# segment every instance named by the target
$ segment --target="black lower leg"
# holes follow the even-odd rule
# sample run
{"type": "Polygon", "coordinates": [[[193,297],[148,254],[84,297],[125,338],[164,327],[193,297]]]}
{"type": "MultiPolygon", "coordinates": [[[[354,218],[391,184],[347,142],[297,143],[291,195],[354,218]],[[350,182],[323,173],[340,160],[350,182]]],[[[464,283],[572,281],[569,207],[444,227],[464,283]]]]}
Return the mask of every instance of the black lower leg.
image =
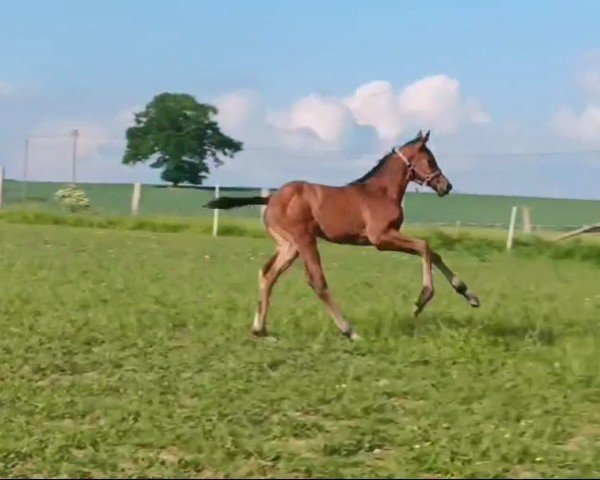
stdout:
{"type": "Polygon", "coordinates": [[[469,304],[474,307],[480,307],[480,302],[478,298],[474,293],[470,291],[465,283],[456,276],[452,280],[452,285],[457,293],[461,294],[464,298],[468,300],[469,304]]]}
{"type": "Polygon", "coordinates": [[[347,330],[342,331],[343,336],[350,339],[354,334],[355,333],[353,327],[350,325],[345,329],[347,330]]]}

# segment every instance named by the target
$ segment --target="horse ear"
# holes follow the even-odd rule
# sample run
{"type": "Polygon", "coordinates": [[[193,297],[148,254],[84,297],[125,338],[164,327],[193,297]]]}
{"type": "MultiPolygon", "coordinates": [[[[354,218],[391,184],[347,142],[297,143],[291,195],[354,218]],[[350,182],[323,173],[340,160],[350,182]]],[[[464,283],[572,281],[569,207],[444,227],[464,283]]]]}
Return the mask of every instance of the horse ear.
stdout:
{"type": "Polygon", "coordinates": [[[425,143],[428,141],[430,135],[430,131],[429,129],[423,138],[422,136],[422,140],[424,144],[425,143]]]}
{"type": "Polygon", "coordinates": [[[417,139],[420,140],[424,137],[423,136],[422,130],[419,130],[418,134],[417,135],[417,139]]]}

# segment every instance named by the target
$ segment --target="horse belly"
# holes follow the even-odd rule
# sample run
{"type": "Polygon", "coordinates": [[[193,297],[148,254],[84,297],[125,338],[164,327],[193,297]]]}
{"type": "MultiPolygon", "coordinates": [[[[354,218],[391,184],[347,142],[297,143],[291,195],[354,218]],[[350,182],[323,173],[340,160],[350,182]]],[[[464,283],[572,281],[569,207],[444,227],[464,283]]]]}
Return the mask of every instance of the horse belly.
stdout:
{"type": "Polygon", "coordinates": [[[327,211],[330,209],[326,208],[316,218],[320,231],[320,237],[325,239],[334,243],[341,243],[364,244],[369,242],[365,234],[365,222],[359,212],[346,210],[336,211],[327,211]]]}

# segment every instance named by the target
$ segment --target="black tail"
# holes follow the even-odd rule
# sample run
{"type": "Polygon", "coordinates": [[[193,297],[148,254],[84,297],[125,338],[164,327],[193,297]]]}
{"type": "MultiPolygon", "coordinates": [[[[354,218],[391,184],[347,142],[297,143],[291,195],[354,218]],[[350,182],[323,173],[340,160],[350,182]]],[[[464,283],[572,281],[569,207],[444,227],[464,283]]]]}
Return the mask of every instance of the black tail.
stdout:
{"type": "Polygon", "coordinates": [[[255,196],[257,197],[220,197],[216,199],[210,201],[206,204],[204,206],[208,208],[215,209],[227,209],[250,205],[267,205],[270,197],[255,196]]]}

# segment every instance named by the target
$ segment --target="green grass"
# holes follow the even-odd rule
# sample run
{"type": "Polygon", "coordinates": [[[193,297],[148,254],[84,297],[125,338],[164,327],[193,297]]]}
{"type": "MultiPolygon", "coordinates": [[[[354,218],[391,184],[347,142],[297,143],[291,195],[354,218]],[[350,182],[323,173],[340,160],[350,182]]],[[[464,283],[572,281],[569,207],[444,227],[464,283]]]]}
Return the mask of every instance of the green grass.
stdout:
{"type": "MultiPolygon", "coordinates": [[[[512,205],[529,206],[534,224],[539,225],[541,229],[568,230],[587,224],[600,222],[600,201],[514,197],[456,194],[441,199],[432,194],[422,194],[408,193],[405,200],[406,212],[406,223],[416,225],[453,225],[458,221],[463,227],[475,225],[507,229],[512,205]]],[[[212,191],[184,188],[145,185],[142,190],[141,216],[209,217],[213,212],[202,207],[213,195],[212,191]]],[[[62,184],[43,182],[30,182],[26,184],[14,181],[5,181],[5,203],[11,207],[25,206],[56,212],[61,210],[51,198],[62,184]]],[[[88,195],[95,213],[106,216],[121,216],[130,214],[132,185],[120,184],[82,184],[88,195]]],[[[221,212],[222,218],[244,218],[259,221],[259,207],[251,206],[221,212]]],[[[259,189],[231,190],[224,189],[221,195],[248,196],[259,195],[259,189]]],[[[516,222],[519,228],[523,224],[520,214],[516,222]]]]}
{"type": "Polygon", "coordinates": [[[362,248],[322,245],[322,254],[331,289],[365,341],[357,345],[344,341],[307,285],[300,262],[276,286],[269,324],[277,342],[252,339],[249,330],[256,303],[257,271],[273,252],[271,241],[249,238],[213,238],[191,234],[2,224],[1,230],[0,377],[0,475],[6,477],[213,477],[500,477],[598,477],[600,473],[600,334],[600,272],[596,263],[572,259],[552,260],[544,256],[459,249],[438,239],[442,255],[480,296],[483,307],[474,311],[436,274],[437,295],[420,320],[413,320],[408,313],[421,287],[421,265],[414,257],[362,248]]]}
{"type": "MultiPolygon", "coordinates": [[[[137,216],[106,216],[88,212],[69,215],[37,209],[2,209],[0,213],[0,221],[13,224],[42,225],[60,225],[72,227],[129,230],[139,230],[157,232],[191,232],[205,235],[213,233],[213,221],[206,218],[197,219],[173,216],[137,216]]],[[[218,236],[240,236],[266,238],[266,233],[263,223],[244,218],[236,218],[219,222],[218,236]]]]}
{"type": "MultiPolygon", "coordinates": [[[[11,224],[44,225],[60,225],[74,227],[178,233],[185,232],[211,236],[213,232],[213,222],[205,218],[194,219],[183,217],[167,216],[163,217],[145,216],[104,216],[89,212],[70,215],[34,209],[3,209],[0,213],[0,221],[11,224]]],[[[506,251],[506,232],[499,229],[468,227],[455,228],[443,227],[432,228],[421,225],[409,225],[401,228],[404,234],[427,239],[434,248],[464,251],[482,258],[491,253],[506,251]]],[[[517,255],[544,255],[553,259],[579,259],[600,265],[600,237],[596,234],[583,235],[556,243],[557,232],[541,231],[534,234],[515,233],[513,252],[517,255]]],[[[267,238],[266,230],[261,221],[258,225],[255,219],[241,218],[228,218],[219,222],[218,237],[229,236],[260,238],[267,238]]]]}

